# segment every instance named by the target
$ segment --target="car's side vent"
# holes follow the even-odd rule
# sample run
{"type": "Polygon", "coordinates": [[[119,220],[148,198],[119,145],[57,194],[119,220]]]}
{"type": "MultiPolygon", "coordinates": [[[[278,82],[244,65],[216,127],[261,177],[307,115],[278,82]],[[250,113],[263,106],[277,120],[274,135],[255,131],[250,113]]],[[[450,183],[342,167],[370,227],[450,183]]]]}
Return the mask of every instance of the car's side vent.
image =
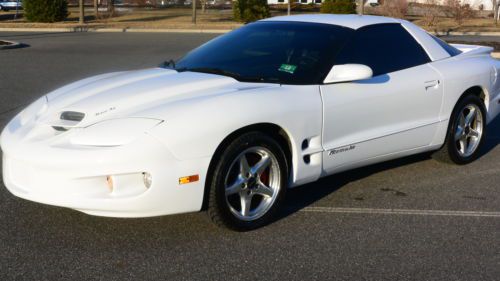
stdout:
{"type": "Polygon", "coordinates": [[[64,132],[64,131],[68,131],[69,129],[64,127],[58,126],[52,126],[53,129],[57,131],[64,132]]]}
{"type": "Polygon", "coordinates": [[[62,120],[64,120],[78,122],[82,121],[85,116],[85,114],[81,112],[69,111],[65,111],[61,113],[60,118],[62,120]]]}

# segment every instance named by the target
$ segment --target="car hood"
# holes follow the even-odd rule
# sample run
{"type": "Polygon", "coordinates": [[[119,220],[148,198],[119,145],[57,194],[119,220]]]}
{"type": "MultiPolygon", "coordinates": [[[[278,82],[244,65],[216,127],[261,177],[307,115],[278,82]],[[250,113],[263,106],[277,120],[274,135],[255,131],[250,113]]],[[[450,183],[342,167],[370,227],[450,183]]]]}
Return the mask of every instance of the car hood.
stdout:
{"type": "Polygon", "coordinates": [[[204,98],[208,96],[218,95],[252,89],[277,86],[272,84],[248,83],[242,83],[232,78],[224,76],[193,72],[179,72],[172,70],[159,68],[105,74],[85,79],[68,85],[50,93],[46,96],[48,104],[48,108],[38,121],[54,126],[69,127],[84,127],[108,119],[124,117],[131,117],[160,118],[159,116],[150,116],[147,108],[156,108],[182,100],[204,98]],[[84,116],[82,120],[74,121],[62,120],[61,117],[64,112],[76,112],[80,116],[84,116]]]}

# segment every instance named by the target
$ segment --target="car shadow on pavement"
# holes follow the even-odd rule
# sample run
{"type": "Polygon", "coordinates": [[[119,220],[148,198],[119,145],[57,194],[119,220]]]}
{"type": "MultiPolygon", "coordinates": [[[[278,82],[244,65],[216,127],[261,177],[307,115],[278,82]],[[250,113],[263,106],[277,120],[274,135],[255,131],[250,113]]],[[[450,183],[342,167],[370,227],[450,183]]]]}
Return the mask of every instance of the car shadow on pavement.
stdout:
{"type": "MultiPolygon", "coordinates": [[[[276,220],[280,220],[297,212],[311,205],[325,197],[333,193],[350,183],[370,176],[377,173],[407,165],[431,159],[432,152],[428,152],[393,160],[355,169],[330,176],[321,179],[316,182],[311,183],[288,190],[287,197],[284,207],[276,220]]],[[[498,117],[488,124],[488,130],[489,134],[486,140],[480,156],[480,158],[492,151],[500,142],[500,118],[498,117]]]]}
{"type": "Polygon", "coordinates": [[[377,173],[403,166],[431,159],[431,153],[423,153],[394,160],[359,168],[333,175],[322,178],[316,182],[297,187],[289,190],[287,194],[285,205],[278,217],[277,220],[284,218],[309,206],[329,195],[337,191],[351,182],[357,181],[377,173]]]}
{"type": "Polygon", "coordinates": [[[500,116],[498,116],[488,124],[487,130],[487,134],[488,134],[480,157],[484,156],[486,154],[495,148],[500,142],[500,116]]]}
{"type": "Polygon", "coordinates": [[[161,16],[145,17],[138,18],[132,19],[118,19],[117,22],[151,22],[164,20],[168,20],[178,18],[183,16],[185,16],[181,14],[177,14],[175,15],[165,15],[161,16]]]}

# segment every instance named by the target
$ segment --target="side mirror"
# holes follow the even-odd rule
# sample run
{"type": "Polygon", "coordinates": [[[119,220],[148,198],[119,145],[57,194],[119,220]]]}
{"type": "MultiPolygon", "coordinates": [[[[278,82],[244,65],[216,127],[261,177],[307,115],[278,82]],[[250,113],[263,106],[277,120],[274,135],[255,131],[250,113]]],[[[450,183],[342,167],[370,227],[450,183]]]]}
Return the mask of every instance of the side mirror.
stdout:
{"type": "Polygon", "coordinates": [[[347,82],[360,80],[367,79],[372,77],[373,73],[372,69],[368,66],[359,64],[346,64],[342,65],[334,65],[327,76],[323,82],[326,84],[330,83],[347,82]]]}

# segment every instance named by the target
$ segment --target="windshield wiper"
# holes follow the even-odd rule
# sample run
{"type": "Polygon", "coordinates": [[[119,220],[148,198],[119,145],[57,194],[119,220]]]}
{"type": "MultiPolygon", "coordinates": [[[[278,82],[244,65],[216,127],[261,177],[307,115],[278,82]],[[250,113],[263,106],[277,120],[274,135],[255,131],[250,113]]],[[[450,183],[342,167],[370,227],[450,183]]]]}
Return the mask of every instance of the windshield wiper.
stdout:
{"type": "Polygon", "coordinates": [[[175,69],[179,72],[189,71],[193,72],[197,72],[213,74],[221,75],[231,77],[237,79],[241,78],[241,75],[237,73],[220,69],[214,68],[201,67],[195,68],[189,68],[185,67],[187,68],[183,68],[175,69]]]}
{"type": "Polygon", "coordinates": [[[214,68],[198,67],[200,68],[189,68],[185,67],[187,68],[183,68],[175,69],[179,72],[188,71],[205,73],[221,75],[230,77],[242,82],[265,82],[267,81],[280,82],[280,80],[276,78],[267,78],[259,76],[242,76],[241,74],[225,70],[214,68]]]}
{"type": "Polygon", "coordinates": [[[159,67],[171,69],[175,69],[175,61],[173,59],[169,59],[171,60],[165,61],[159,65],[159,67]]]}

